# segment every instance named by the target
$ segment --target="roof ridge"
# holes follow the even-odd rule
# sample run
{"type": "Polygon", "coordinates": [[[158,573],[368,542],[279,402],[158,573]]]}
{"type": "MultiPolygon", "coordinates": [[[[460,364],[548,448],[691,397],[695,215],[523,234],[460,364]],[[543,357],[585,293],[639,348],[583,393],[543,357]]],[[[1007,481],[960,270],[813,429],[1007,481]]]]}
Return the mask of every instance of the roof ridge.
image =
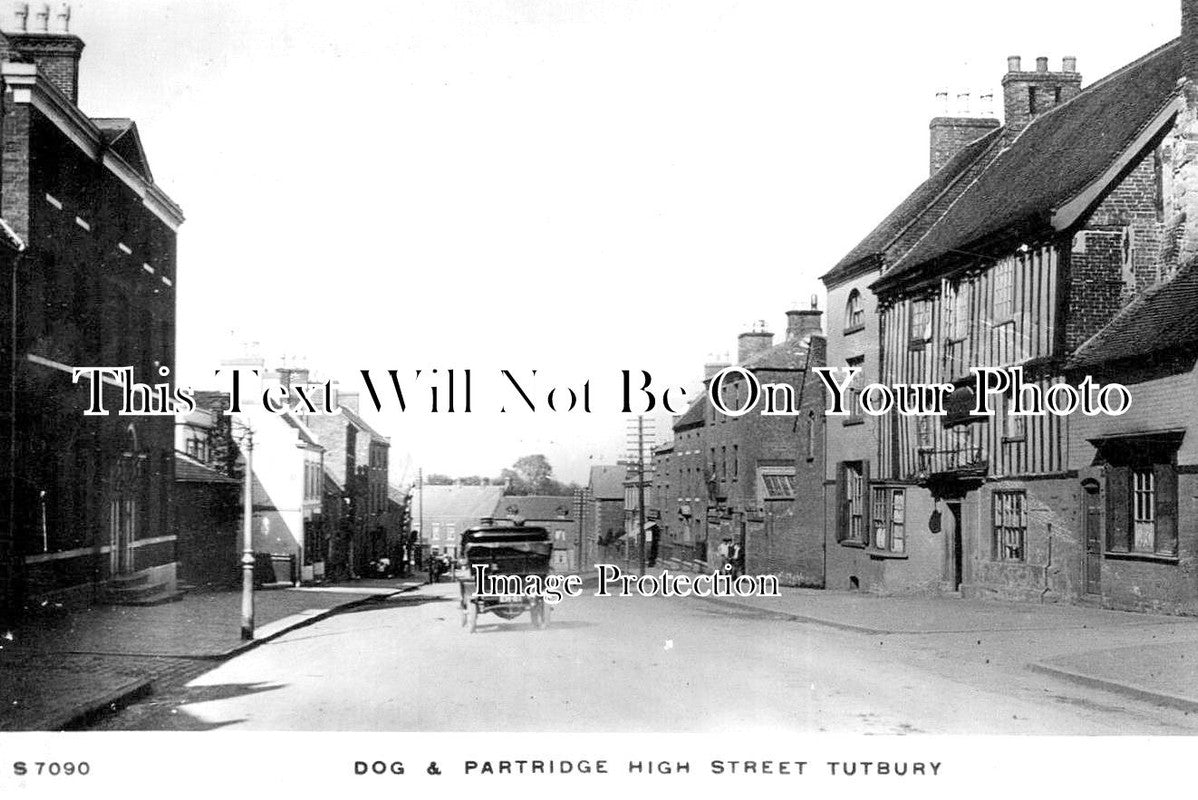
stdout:
{"type": "Polygon", "coordinates": [[[1061,109],[1068,107],[1084,95],[1101,88],[1111,81],[1154,57],[1172,45],[1180,43],[1180,36],[1157,47],[1140,57],[1114,70],[1082,89],[1078,93],[1064,102],[1056,104],[1051,108],[1032,119],[1020,134],[1045,119],[1050,117],[1061,109]]]}
{"type": "MultiPolygon", "coordinates": [[[[1000,157],[1002,153],[1009,145],[1005,147],[1001,145],[1004,139],[1003,133],[1007,130],[1007,126],[1003,125],[984,135],[974,142],[974,143],[989,136],[995,136],[994,141],[982,149],[974,159],[973,159],[960,170],[930,202],[925,205],[921,211],[917,214],[900,230],[898,234],[887,243],[886,247],[889,247],[899,240],[904,233],[908,230],[941,198],[952,188],[958,184],[964,177],[970,167],[977,163],[988,153],[989,153],[998,145],[999,151],[994,155],[994,159],[1000,157]]],[[[945,210],[945,214],[953,206],[964,192],[962,192],[953,200],[945,210]]],[[[928,231],[925,231],[915,242],[921,241],[923,237],[927,235],[928,231]]],[[[974,182],[979,176],[974,175],[974,182]]],[[[941,213],[941,218],[945,215],[941,213]]],[[[973,181],[969,183],[972,185],[973,181]]]]}
{"type": "MultiPolygon", "coordinates": [[[[1027,126],[997,152],[985,169],[974,175],[973,179],[949,204],[942,215],[919,236],[903,256],[896,261],[889,270],[885,271],[871,287],[886,280],[888,275],[894,274],[904,263],[912,252],[936,230],[942,221],[982,178],[988,169],[1000,159],[1014,144],[1027,129],[1027,126]]],[[[999,137],[998,141],[1002,141],[1004,137],[999,137]]],[[[1005,125],[1000,130],[1006,129],[1005,125]]]]}

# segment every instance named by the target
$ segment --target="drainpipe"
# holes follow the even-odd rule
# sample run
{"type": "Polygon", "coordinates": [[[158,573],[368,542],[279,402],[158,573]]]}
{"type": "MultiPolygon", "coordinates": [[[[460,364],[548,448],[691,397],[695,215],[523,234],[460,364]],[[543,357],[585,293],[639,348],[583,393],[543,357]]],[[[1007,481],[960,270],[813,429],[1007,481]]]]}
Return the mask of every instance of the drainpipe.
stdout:
{"type": "Polygon", "coordinates": [[[1040,600],[1043,605],[1044,599],[1050,590],[1049,577],[1052,566],[1052,545],[1053,541],[1052,530],[1052,524],[1050,521],[1047,526],[1047,562],[1045,567],[1044,588],[1042,591],[1040,600]]]}

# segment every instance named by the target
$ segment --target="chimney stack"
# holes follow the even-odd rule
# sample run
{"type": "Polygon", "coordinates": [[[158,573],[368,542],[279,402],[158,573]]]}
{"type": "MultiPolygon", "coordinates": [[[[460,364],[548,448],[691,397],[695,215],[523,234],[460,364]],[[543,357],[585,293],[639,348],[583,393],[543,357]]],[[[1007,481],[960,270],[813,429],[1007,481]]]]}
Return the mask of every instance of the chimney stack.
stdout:
{"type": "Polygon", "coordinates": [[[704,381],[708,381],[723,369],[732,365],[726,355],[722,356],[714,354],[710,354],[707,361],[704,365],[704,381]]]}
{"type": "Polygon", "coordinates": [[[1075,96],[1081,91],[1082,76],[1077,72],[1077,59],[1073,55],[1062,58],[1062,70],[1058,72],[1049,71],[1048,57],[1037,57],[1035,72],[1022,72],[1020,56],[1010,56],[1008,60],[1008,73],[1002,78],[1005,124],[1013,131],[1022,130],[1038,115],[1075,96]]]}
{"type": "Polygon", "coordinates": [[[752,330],[738,335],[738,364],[743,365],[756,355],[770,348],[773,343],[773,334],[768,331],[764,319],[753,324],[752,330]]]}
{"type": "Polygon", "coordinates": [[[822,333],[822,312],[818,308],[818,298],[812,295],[810,308],[805,310],[792,310],[787,312],[787,328],[786,341],[799,341],[811,335],[822,333]]]}
{"type": "Polygon", "coordinates": [[[1182,77],[1188,81],[1187,96],[1192,101],[1198,94],[1198,0],[1182,0],[1181,7],[1182,71],[1182,77]]]}
{"type": "Polygon", "coordinates": [[[948,92],[943,90],[937,93],[937,115],[929,123],[930,137],[929,168],[931,174],[935,174],[966,146],[982,137],[1000,125],[990,109],[980,108],[978,114],[974,115],[970,107],[971,92],[962,91],[957,94],[957,108],[951,114],[948,105],[948,92]]]}
{"type": "Polygon", "coordinates": [[[61,4],[53,11],[48,3],[34,3],[32,13],[28,3],[17,3],[13,12],[13,30],[5,34],[13,48],[36,64],[39,74],[61,91],[73,103],[78,104],[78,79],[79,63],[84,44],[81,39],[70,32],[71,8],[68,4],[61,4]]]}

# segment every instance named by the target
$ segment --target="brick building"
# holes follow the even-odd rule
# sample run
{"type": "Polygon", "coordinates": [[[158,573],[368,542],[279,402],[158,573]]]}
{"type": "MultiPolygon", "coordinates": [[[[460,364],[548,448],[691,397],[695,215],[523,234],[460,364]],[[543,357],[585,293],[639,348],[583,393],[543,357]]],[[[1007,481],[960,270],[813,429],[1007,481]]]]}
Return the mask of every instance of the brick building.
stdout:
{"type": "Polygon", "coordinates": [[[459,554],[461,534],[468,529],[480,525],[483,519],[494,517],[496,508],[503,495],[503,487],[487,485],[478,486],[462,485],[424,485],[413,493],[411,511],[411,523],[419,531],[421,541],[426,549],[424,555],[459,554]]]}
{"type": "Polygon", "coordinates": [[[1198,178],[1193,141],[1198,132],[1198,0],[1183,0],[1182,36],[1085,88],[1072,57],[1053,72],[1042,57],[1030,72],[1013,56],[1003,81],[1005,124],[964,147],[885,221],[914,231],[913,237],[887,235],[871,248],[879,276],[869,287],[877,302],[878,378],[883,384],[952,383],[956,388],[942,417],[879,415],[872,464],[842,459],[835,466],[832,532],[852,578],[884,590],[928,589],[1036,600],[1088,600],[1114,606],[1194,613],[1198,608],[1198,522],[1193,501],[1198,464],[1187,436],[1194,413],[1186,398],[1194,364],[1191,322],[1198,310],[1191,271],[1198,253],[1198,201],[1189,189],[1198,178]],[[1013,391],[998,396],[994,415],[974,417],[971,367],[1022,368],[1030,392],[1055,393],[1091,374],[1129,383],[1134,407],[1122,416],[1012,414],[1013,391]]]}
{"type": "MultiPolygon", "coordinates": [[[[83,416],[88,390],[72,384],[72,366],[133,365],[136,379],[148,384],[170,379],[174,372],[176,234],[183,220],[179,207],[155,184],[136,126],[131,120],[90,118],[77,106],[81,39],[67,31],[65,19],[40,13],[0,35],[0,72],[5,88],[0,123],[4,145],[0,179],[0,213],[6,224],[4,238],[25,245],[17,254],[8,249],[0,312],[3,345],[0,384],[5,416],[0,463],[5,523],[0,546],[3,609],[13,612],[31,600],[68,603],[136,596],[140,599],[171,596],[176,584],[176,548],[172,504],[175,464],[172,417],[83,416]]],[[[119,405],[119,387],[106,385],[103,392],[114,407],[119,405]]]]}
{"type": "MultiPolygon", "coordinates": [[[[703,438],[706,427],[708,401],[700,396],[674,421],[672,464],[667,489],[676,498],[675,519],[671,521],[668,556],[682,560],[707,561],[707,548],[706,510],[709,499],[709,486],[703,438]]],[[[705,366],[705,381],[709,379],[728,364],[712,362],[705,366]]]]}
{"type": "Polygon", "coordinates": [[[591,555],[596,558],[605,557],[606,548],[621,537],[624,529],[624,482],[626,474],[626,467],[614,465],[599,465],[591,467],[587,488],[587,499],[589,507],[588,519],[591,527],[591,541],[595,543],[591,555]]]}
{"type": "MultiPolygon", "coordinates": [[[[336,505],[338,509],[335,521],[331,516],[326,522],[330,539],[326,572],[334,576],[367,574],[371,561],[390,556],[401,545],[404,532],[393,528],[394,518],[388,506],[390,441],[366,422],[359,414],[359,398],[356,393],[340,392],[335,399],[341,413],[335,415],[307,414],[302,418],[325,451],[323,467],[327,475],[325,505],[336,505]]],[[[279,382],[284,385],[309,385],[307,370],[279,370],[279,382]]]]}
{"type": "Polygon", "coordinates": [[[704,400],[705,421],[700,450],[704,453],[707,485],[706,532],[708,562],[719,543],[726,539],[742,547],[747,572],[776,574],[783,583],[794,585],[823,585],[822,524],[810,511],[822,497],[823,455],[822,418],[823,402],[820,385],[810,368],[825,365],[825,343],[821,328],[822,311],[812,309],[787,311],[787,333],[776,345],[762,324],[738,337],[737,368],[719,387],[726,407],[739,410],[750,400],[750,385],[744,375],[751,374],[759,384],[782,387],[775,400],[779,414],[764,415],[766,396],[740,417],[722,413],[704,400]],[[795,514],[801,507],[806,515],[795,514]]]}

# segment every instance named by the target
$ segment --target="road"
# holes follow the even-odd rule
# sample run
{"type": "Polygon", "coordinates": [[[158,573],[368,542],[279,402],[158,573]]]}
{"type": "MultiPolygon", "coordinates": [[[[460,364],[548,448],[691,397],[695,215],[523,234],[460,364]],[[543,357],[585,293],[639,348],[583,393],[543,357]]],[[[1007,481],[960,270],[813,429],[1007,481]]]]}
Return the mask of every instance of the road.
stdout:
{"type": "Polygon", "coordinates": [[[1070,684],[1026,670],[1018,657],[963,657],[961,638],[950,635],[873,635],[781,619],[767,613],[696,599],[583,597],[567,599],[556,608],[549,630],[533,630],[525,616],[511,623],[485,614],[473,636],[459,625],[456,585],[440,584],[343,613],[276,639],[95,723],[104,730],[211,730],[721,732],[963,733],[1162,734],[1198,732],[1195,716],[1070,684]]]}

